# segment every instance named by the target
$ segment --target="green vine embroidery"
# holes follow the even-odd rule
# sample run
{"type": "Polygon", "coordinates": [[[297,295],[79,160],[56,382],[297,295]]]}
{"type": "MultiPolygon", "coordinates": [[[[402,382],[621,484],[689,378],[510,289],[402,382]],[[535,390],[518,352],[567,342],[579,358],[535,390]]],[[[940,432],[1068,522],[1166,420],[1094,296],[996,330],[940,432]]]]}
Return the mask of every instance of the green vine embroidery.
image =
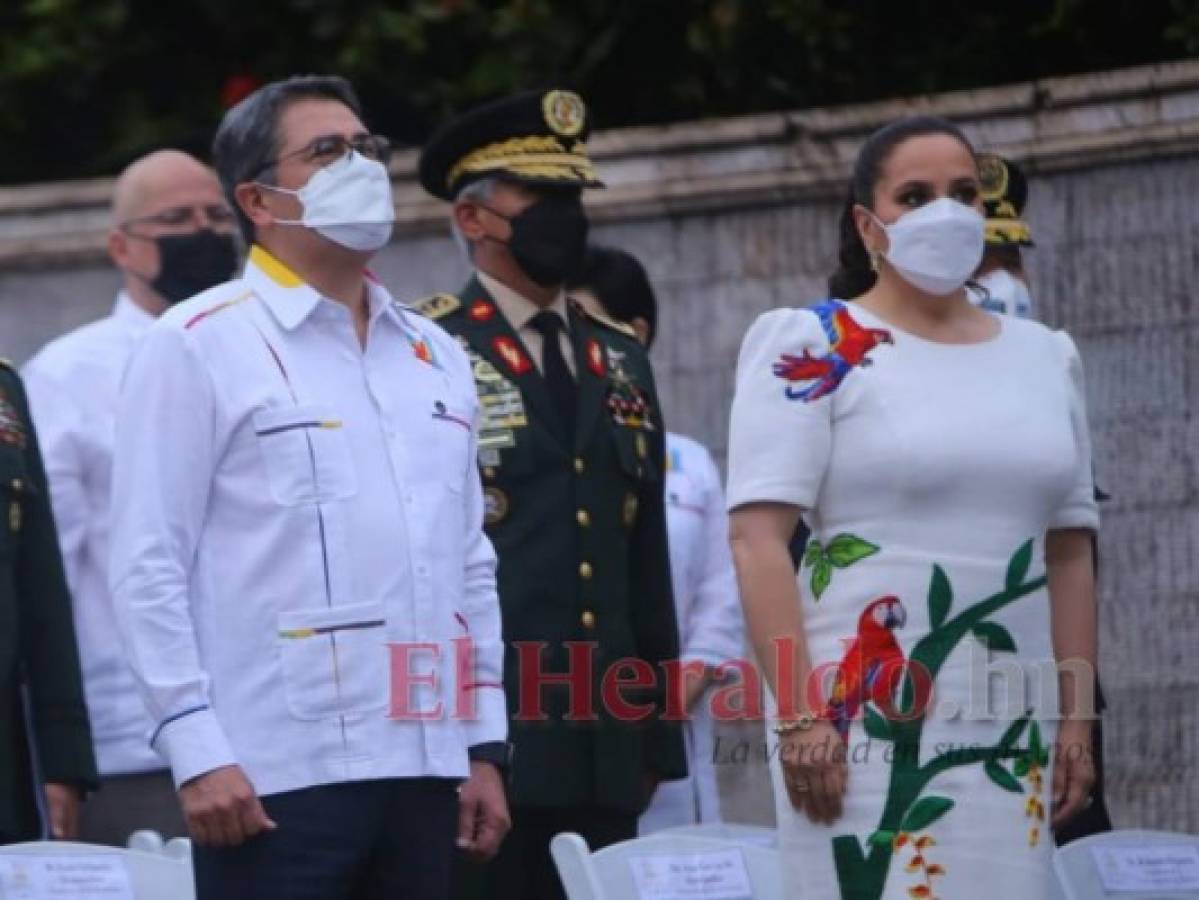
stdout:
{"type": "Polygon", "coordinates": [[[879,547],[853,534],[843,533],[831,539],[826,547],[822,547],[818,540],[812,539],[805,549],[803,564],[811,569],[810,585],[814,598],[818,600],[830,585],[834,569],[845,569],[859,561],[879,552],[879,547]]]}
{"type": "MultiPolygon", "coordinates": [[[[877,828],[863,845],[855,835],[839,835],[831,843],[843,900],[877,900],[882,896],[892,858],[907,836],[925,829],[951,811],[955,802],[949,797],[921,795],[937,775],[955,767],[982,764],[989,779],[1002,789],[1022,794],[1024,789],[1017,779],[1033,771],[1044,757],[1039,726],[1031,722],[1031,710],[1012,722],[994,746],[951,749],[921,765],[920,752],[925,713],[916,709],[916,685],[910,673],[904,677],[899,719],[889,720],[866,707],[866,732],[873,738],[894,743],[888,791],[877,828]],[[1030,730],[1028,748],[1016,746],[1026,729],[1030,730]],[[1014,775],[1004,762],[1014,760],[1014,775]]],[[[934,564],[928,595],[931,629],[912,649],[908,672],[920,665],[932,682],[956,646],[970,633],[996,651],[1014,652],[1017,646],[1006,628],[988,618],[1003,608],[1047,586],[1046,576],[1027,579],[1034,546],[1031,539],[1019,548],[1009,561],[1003,590],[968,607],[952,618],[953,590],[947,574],[934,564]]]]}

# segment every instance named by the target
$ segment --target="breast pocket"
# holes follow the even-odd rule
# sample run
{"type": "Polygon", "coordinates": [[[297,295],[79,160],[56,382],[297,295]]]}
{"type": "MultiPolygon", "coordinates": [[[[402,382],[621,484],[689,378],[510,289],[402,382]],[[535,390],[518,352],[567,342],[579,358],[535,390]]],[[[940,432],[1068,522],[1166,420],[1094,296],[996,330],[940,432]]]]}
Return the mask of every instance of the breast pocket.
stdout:
{"type": "Polygon", "coordinates": [[[474,409],[467,401],[439,400],[434,401],[431,407],[427,442],[421,447],[419,456],[428,472],[429,479],[445,486],[454,493],[461,493],[465,490],[467,472],[474,463],[470,456],[470,444],[473,425],[474,409]]]}
{"type": "Polygon", "coordinates": [[[327,407],[316,405],[298,405],[259,410],[253,417],[254,427],[268,477],[271,494],[277,503],[286,506],[320,503],[348,498],[357,493],[357,483],[352,459],[341,419],[327,407]]]}
{"type": "Polygon", "coordinates": [[[278,636],[287,705],[291,714],[301,720],[321,720],[340,716],[359,717],[382,711],[387,706],[389,683],[386,637],[386,622],[383,604],[371,602],[330,607],[284,611],[278,615],[278,636]]]}

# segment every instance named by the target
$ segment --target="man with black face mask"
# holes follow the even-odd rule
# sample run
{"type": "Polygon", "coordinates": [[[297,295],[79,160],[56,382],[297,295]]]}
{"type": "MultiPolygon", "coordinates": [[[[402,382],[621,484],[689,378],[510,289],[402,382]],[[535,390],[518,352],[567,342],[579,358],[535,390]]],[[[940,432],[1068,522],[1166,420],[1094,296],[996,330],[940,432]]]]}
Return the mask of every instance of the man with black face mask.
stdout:
{"type": "Polygon", "coordinates": [[[477,272],[458,294],[437,294],[417,306],[460,340],[471,356],[481,412],[478,460],[484,481],[486,530],[499,555],[499,589],[506,649],[505,674],[513,749],[509,794],[514,829],[485,872],[461,865],[458,896],[543,898],[562,896],[548,846],[555,833],[578,832],[593,849],[635,836],[637,820],[658,782],[686,776],[685,752],[678,722],[661,721],[667,693],[662,664],[678,657],[678,639],[670,580],[663,492],[664,432],[648,358],[631,330],[569,300],[562,286],[582,260],[588,228],[580,197],[582,188],[601,186],[586,152],[587,110],[576,93],[556,90],[521,94],[471,111],[443,128],[423,149],[419,178],[428,192],[452,204],[453,229],[477,272]],[[626,678],[640,665],[654,685],[613,692],[612,675],[626,678]],[[615,692],[639,708],[632,716],[615,692]]]}
{"type": "Polygon", "coordinates": [[[42,448],[73,607],[97,759],[104,787],[82,810],[80,836],[83,841],[123,846],[131,830],[151,827],[169,837],[187,834],[165,761],[145,741],[152,725],[120,645],[107,584],[109,486],[119,380],[134,346],[156,317],[171,305],[230,278],[238,261],[233,236],[234,220],[214,172],[187,154],[163,149],[134,162],[117,178],[107,250],[124,278],[112,315],[53,341],[26,365],[24,372],[42,448]]]}

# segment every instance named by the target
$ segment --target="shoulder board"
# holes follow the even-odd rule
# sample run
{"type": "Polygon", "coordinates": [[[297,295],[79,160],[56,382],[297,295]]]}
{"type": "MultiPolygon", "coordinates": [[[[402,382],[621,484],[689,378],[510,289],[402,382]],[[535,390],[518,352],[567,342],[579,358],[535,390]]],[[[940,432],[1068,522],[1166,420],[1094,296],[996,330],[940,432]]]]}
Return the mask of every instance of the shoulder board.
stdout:
{"type": "Polygon", "coordinates": [[[603,314],[593,311],[577,301],[572,301],[577,311],[584,316],[599,324],[635,340],[637,336],[635,331],[628,323],[619,322],[603,314]]]}
{"type": "Polygon", "coordinates": [[[16,371],[16,367],[12,361],[6,358],[0,357],[0,368],[10,369],[8,370],[16,371]]]}
{"type": "Polygon", "coordinates": [[[454,295],[443,293],[439,293],[415,302],[411,305],[415,310],[428,318],[435,320],[441,318],[458,309],[461,305],[461,301],[454,295]]]}

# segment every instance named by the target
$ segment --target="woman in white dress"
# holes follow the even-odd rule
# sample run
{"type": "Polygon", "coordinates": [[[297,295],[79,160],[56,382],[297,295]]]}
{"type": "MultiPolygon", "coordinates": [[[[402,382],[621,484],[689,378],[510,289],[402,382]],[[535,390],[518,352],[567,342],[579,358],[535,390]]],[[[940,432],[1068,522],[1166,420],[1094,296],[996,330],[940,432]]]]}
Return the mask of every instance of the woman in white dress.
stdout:
{"type": "Polygon", "coordinates": [[[782,765],[773,773],[788,896],[819,898],[1043,898],[1049,896],[1051,841],[1046,829],[1079,810],[1093,778],[1088,697],[1097,648],[1090,537],[1097,525],[1079,355],[1069,337],[1029,321],[995,316],[970,304],[964,286],[983,254],[983,218],[975,154],[961,132],[944,120],[921,117],[898,121],[874,134],[859,153],[842,222],[841,270],[830,280],[832,298],[807,309],[781,309],[764,314],[750,327],[741,350],[731,424],[728,495],[733,548],[750,636],[772,692],[771,721],[782,765]],[[812,533],[797,580],[786,547],[801,514],[812,533]]]}

